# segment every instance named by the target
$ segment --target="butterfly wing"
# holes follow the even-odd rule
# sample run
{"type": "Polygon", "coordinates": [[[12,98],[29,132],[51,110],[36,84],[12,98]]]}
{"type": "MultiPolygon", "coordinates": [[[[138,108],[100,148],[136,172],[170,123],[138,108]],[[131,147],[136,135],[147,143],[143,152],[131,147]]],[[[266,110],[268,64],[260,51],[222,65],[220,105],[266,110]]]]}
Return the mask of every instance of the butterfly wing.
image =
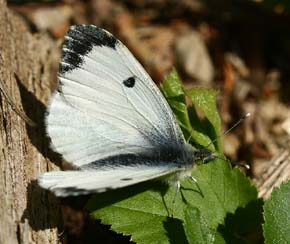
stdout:
{"type": "Polygon", "coordinates": [[[81,170],[67,171],[58,171],[48,172],[42,175],[38,179],[40,186],[53,192],[58,196],[62,197],[100,192],[124,187],[145,181],[155,179],[175,173],[177,169],[165,164],[154,167],[150,166],[152,162],[148,161],[144,162],[140,158],[138,167],[128,166],[124,167],[120,167],[103,170],[98,169],[96,170],[90,167],[81,170]]]}
{"type": "Polygon", "coordinates": [[[109,33],[104,30],[91,25],[72,26],[66,38],[60,67],[59,78],[60,86],[51,99],[47,121],[48,132],[55,150],[62,154],[64,159],[76,166],[80,167],[103,158],[130,154],[141,155],[149,157],[168,153],[183,147],[184,143],[184,138],[166,101],[147,73],[123,44],[109,33]]]}
{"type": "Polygon", "coordinates": [[[166,101],[154,83],[142,67],[124,45],[112,35],[104,30],[91,25],[72,26],[64,44],[59,75],[59,88],[51,98],[48,114],[46,118],[47,130],[55,150],[60,153],[66,161],[76,166],[80,170],[72,171],[45,172],[39,179],[39,184],[43,187],[51,190],[59,196],[76,195],[92,192],[100,192],[110,189],[114,189],[165,176],[181,170],[191,164],[191,157],[185,157],[187,146],[181,131],[166,101]]]}

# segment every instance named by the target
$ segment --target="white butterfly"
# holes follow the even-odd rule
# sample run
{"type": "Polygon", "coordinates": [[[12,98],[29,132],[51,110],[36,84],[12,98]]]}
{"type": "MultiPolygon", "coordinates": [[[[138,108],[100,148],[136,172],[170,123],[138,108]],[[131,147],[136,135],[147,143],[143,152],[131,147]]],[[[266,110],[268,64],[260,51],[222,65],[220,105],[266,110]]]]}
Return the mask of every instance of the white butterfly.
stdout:
{"type": "Polygon", "coordinates": [[[48,134],[51,139],[54,150],[60,153],[66,161],[77,167],[77,170],[48,172],[40,176],[38,181],[41,186],[52,191],[58,196],[76,195],[97,192],[101,192],[159,178],[174,178],[179,186],[179,179],[190,175],[193,163],[202,157],[209,157],[213,155],[207,150],[203,151],[197,150],[186,142],[181,131],[169,106],[159,90],[147,73],[130,52],[121,42],[108,32],[92,25],[80,25],[71,27],[65,40],[59,74],[59,88],[51,98],[46,121],[48,134]]]}

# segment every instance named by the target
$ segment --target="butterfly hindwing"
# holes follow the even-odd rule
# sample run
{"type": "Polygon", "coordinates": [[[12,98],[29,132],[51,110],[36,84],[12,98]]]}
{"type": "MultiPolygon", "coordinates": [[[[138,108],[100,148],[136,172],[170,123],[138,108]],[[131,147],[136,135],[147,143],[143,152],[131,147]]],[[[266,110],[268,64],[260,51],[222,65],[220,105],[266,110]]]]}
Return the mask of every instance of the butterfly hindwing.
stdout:
{"type": "Polygon", "coordinates": [[[162,164],[158,166],[152,167],[152,162],[149,161],[143,162],[141,158],[139,165],[119,167],[103,170],[99,169],[95,170],[89,167],[81,170],[67,171],[58,171],[48,172],[42,175],[38,180],[40,185],[41,186],[54,192],[58,196],[64,197],[66,196],[77,195],[100,192],[124,187],[145,181],[159,178],[164,176],[168,176],[173,173],[176,173],[176,168],[172,166],[169,162],[162,164]]]}

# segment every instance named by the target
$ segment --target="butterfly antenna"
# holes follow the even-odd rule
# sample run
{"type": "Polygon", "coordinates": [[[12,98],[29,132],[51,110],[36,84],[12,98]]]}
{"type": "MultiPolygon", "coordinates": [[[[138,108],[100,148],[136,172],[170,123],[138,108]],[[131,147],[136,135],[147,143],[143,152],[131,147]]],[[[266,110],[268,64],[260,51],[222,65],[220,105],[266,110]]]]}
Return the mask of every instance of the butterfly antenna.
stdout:
{"type": "Polygon", "coordinates": [[[234,125],[220,135],[218,136],[207,145],[206,148],[207,148],[214,143],[220,138],[226,135],[227,134],[241,123],[249,117],[250,117],[250,115],[252,114],[248,113],[246,114],[239,119],[234,125]]]}
{"type": "Polygon", "coordinates": [[[247,170],[251,169],[250,168],[250,165],[246,163],[239,162],[228,160],[227,158],[223,158],[221,157],[215,156],[215,158],[228,162],[235,165],[243,167],[247,170]]]}

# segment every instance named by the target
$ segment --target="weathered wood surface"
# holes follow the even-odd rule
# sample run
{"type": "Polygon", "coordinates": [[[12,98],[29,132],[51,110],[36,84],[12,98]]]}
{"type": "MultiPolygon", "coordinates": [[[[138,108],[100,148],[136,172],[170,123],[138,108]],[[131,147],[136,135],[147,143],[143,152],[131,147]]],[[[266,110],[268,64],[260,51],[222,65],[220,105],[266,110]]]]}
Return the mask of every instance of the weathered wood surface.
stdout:
{"type": "Polygon", "coordinates": [[[270,163],[266,164],[270,166],[266,167],[263,173],[258,180],[256,178],[254,182],[257,187],[259,192],[259,197],[266,199],[269,198],[274,187],[278,187],[284,182],[288,181],[290,178],[290,153],[289,149],[283,149],[279,154],[274,156],[269,162],[270,163]]]}
{"type": "Polygon", "coordinates": [[[56,75],[56,67],[59,51],[54,42],[45,34],[32,34],[22,18],[11,12],[7,7],[6,1],[0,0],[0,87],[2,91],[0,95],[0,180],[0,244],[29,243],[59,243],[58,230],[61,224],[59,205],[56,198],[39,188],[35,181],[40,173],[56,168],[50,161],[57,162],[57,156],[48,148],[48,140],[45,136],[43,120],[45,109],[56,75]],[[22,111],[32,120],[36,122],[37,126],[31,127],[15,112],[15,108],[22,111]],[[5,97],[4,92],[14,103],[14,110],[5,97]]]}

